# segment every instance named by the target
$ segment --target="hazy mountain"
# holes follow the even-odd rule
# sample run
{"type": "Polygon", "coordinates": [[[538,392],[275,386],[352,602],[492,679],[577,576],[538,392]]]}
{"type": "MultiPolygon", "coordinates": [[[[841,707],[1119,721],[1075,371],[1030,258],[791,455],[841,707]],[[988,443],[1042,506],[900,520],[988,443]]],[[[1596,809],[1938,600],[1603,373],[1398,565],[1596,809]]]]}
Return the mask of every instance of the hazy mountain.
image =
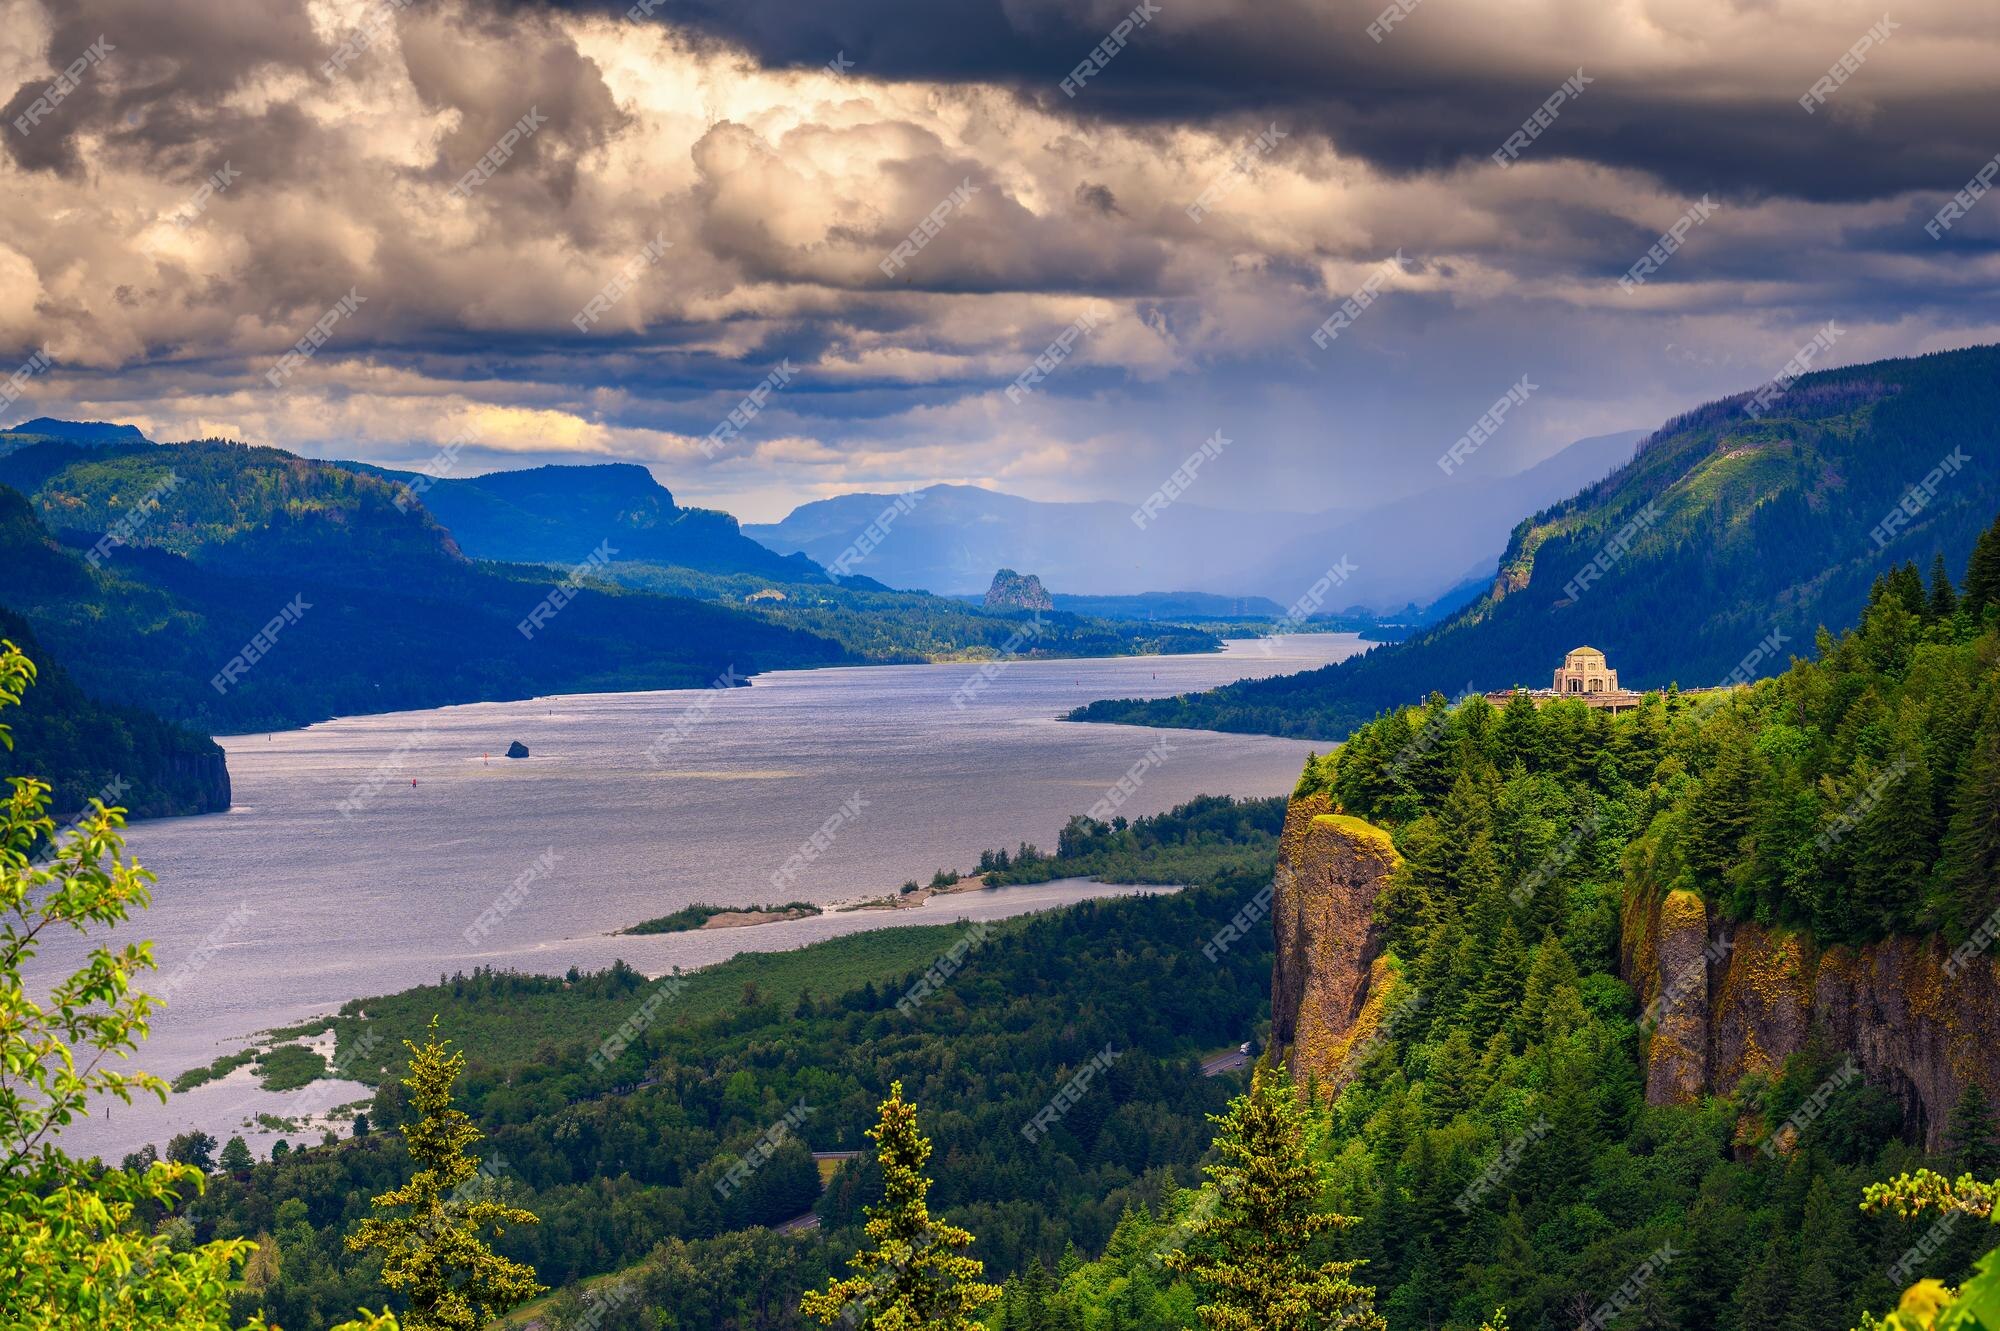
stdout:
{"type": "MultiPolygon", "coordinates": [[[[1168,504],[1140,527],[1131,506],[1118,503],[1046,503],[970,486],[928,486],[910,509],[884,524],[886,536],[852,568],[891,585],[919,587],[946,594],[980,593],[999,567],[1033,569],[1053,593],[1096,596],[1187,590],[1229,597],[1262,596],[1290,607],[1343,556],[1360,570],[1318,608],[1329,612],[1359,607],[1385,611],[1431,602],[1473,573],[1489,573],[1518,514],[1567,494],[1624,461],[1641,432],[1634,431],[1581,441],[1526,471],[1494,481],[1479,481],[1475,467],[1423,494],[1368,510],[1338,509],[1316,513],[1224,511],[1185,501],[1168,504]]],[[[897,500],[894,494],[850,494],[801,506],[777,524],[745,525],[744,532],[779,552],[801,551],[823,564],[832,564],[897,500]]]]}
{"type": "Polygon", "coordinates": [[[1524,471],[1493,479],[1482,477],[1476,455],[1457,473],[1433,489],[1374,508],[1284,544],[1268,542],[1256,571],[1244,584],[1265,591],[1290,605],[1343,558],[1354,569],[1329,600],[1329,606],[1363,605],[1376,610],[1433,601],[1470,576],[1489,578],[1519,516],[1539,509],[1608,474],[1631,458],[1644,430],[1630,430],[1580,440],[1524,471]]]}
{"type": "MultiPolygon", "coordinates": [[[[1034,570],[1053,593],[1133,594],[1166,589],[1242,594],[1237,560],[1216,561],[1217,552],[1240,551],[1276,533],[1305,533],[1320,519],[1307,514],[1256,514],[1213,509],[1186,502],[1169,505],[1143,530],[1134,522],[1132,505],[1108,502],[1047,503],[971,486],[937,485],[922,489],[914,506],[885,524],[886,535],[874,549],[848,566],[889,585],[953,595],[983,593],[1000,567],[1034,570]]],[[[856,493],[802,505],[777,524],[746,524],[743,532],[782,554],[800,551],[824,565],[832,565],[899,497],[892,494],[856,493]]]]}
{"type": "Polygon", "coordinates": [[[411,486],[417,500],[449,530],[464,553],[474,558],[523,563],[573,564],[608,541],[619,560],[683,566],[716,573],[753,573],[794,582],[823,582],[827,575],[809,560],[784,558],[742,533],[734,516],[715,510],[681,507],[645,467],[631,464],[555,465],[462,478],[439,479],[360,464],[338,464],[411,486]]]}
{"type": "Polygon", "coordinates": [[[1205,694],[1153,702],[1104,701],[1079,710],[1076,718],[1336,738],[1390,706],[1420,699],[1426,692],[1545,684],[1564,651],[1583,643],[1605,650],[1625,686],[1703,685],[1721,681],[1745,661],[1753,675],[1783,670],[1789,653],[1808,654],[1817,629],[1854,622],[1876,576],[1909,560],[1926,574],[1941,555],[1954,579],[1963,575],[1974,541],[2000,508],[2000,347],[1983,347],[1806,375],[1756,419],[1748,393],[1711,403],[1665,424],[1615,474],[1516,526],[1490,591],[1456,616],[1406,642],[1313,672],[1234,685],[1205,694]]]}

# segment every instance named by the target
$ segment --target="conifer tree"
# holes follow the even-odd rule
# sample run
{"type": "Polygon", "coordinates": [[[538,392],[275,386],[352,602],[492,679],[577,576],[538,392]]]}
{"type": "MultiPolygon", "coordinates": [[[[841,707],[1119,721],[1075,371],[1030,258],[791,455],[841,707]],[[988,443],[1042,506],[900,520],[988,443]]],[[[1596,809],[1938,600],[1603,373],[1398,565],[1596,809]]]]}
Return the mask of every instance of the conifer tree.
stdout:
{"type": "Polygon", "coordinates": [[[435,1016],[423,1047],[404,1041],[411,1054],[408,1076],[402,1079],[416,1117],[401,1128],[416,1172],[407,1184],[372,1199],[378,1215],[363,1220],[346,1242],[349,1251],[379,1250],[383,1255],[382,1283],[403,1294],[411,1306],[403,1324],[412,1331],[480,1331],[502,1312],[543,1292],[532,1268],[493,1253],[482,1235],[489,1225],[498,1235],[509,1224],[535,1224],[538,1218],[524,1209],[468,1195],[464,1186],[478,1173],[478,1163],[464,1151],[482,1136],[467,1114],[452,1105],[453,1088],[466,1059],[437,1039],[435,1016]]]}
{"type": "Polygon", "coordinates": [[[1945,1138],[1953,1169],[1960,1174],[1968,1173],[1983,1179],[1989,1179],[2000,1173],[2000,1134],[1996,1134],[1990,1101],[1983,1087],[1976,1081],[1970,1081],[1948,1117],[1945,1138]]]}
{"type": "Polygon", "coordinates": [[[1951,582],[1942,552],[1935,556],[1931,572],[1927,611],[1927,618],[1937,622],[1949,622],[1957,611],[1958,598],[1951,582]]]}
{"type": "Polygon", "coordinates": [[[980,1282],[984,1263],[963,1253],[974,1240],[969,1232],[931,1217],[926,1199],[932,1183],[923,1171],[933,1148],[918,1129],[915,1108],[902,1099],[902,1084],[898,1080],[880,1106],[878,1124],[866,1134],[874,1140],[884,1185],[883,1203],[866,1208],[865,1232],[870,1243],[849,1258],[850,1277],[832,1280],[825,1289],[804,1294],[801,1312],[829,1326],[848,1318],[850,1305],[861,1309],[859,1319],[849,1322],[860,1331],[976,1331],[980,1309],[1000,1298],[1000,1288],[980,1282]]]}
{"type": "Polygon", "coordinates": [[[1319,1235],[1357,1223],[1353,1218],[1316,1209],[1323,1183],[1320,1168],[1308,1155],[1304,1116],[1287,1074],[1259,1068],[1247,1093],[1233,1100],[1226,1115],[1210,1117],[1221,1128],[1214,1143],[1221,1160],[1206,1168],[1221,1199],[1213,1212],[1196,1226],[1191,1245],[1166,1257],[1169,1268],[1188,1276],[1205,1300],[1196,1310],[1207,1331],[1384,1331],[1386,1323],[1373,1307],[1374,1290],[1351,1281],[1359,1261],[1313,1262],[1307,1253],[1319,1235]]]}
{"type": "Polygon", "coordinates": [[[1963,760],[1950,819],[1944,840],[1941,873],[1947,913],[1960,934],[1972,932],[2000,902],[2000,689],[1995,689],[1971,746],[1963,760]]]}
{"type": "Polygon", "coordinates": [[[2000,607],[2000,518],[1979,537],[1970,558],[1960,604],[1976,626],[1989,608],[2000,607]]]}

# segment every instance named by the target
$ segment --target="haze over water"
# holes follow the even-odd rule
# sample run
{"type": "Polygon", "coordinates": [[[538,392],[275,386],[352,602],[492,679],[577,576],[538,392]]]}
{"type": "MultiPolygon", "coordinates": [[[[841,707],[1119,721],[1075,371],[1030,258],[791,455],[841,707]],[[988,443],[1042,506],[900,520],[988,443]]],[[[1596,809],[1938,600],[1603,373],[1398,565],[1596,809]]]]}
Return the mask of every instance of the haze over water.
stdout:
{"type": "MultiPolygon", "coordinates": [[[[1168,746],[1119,813],[1154,813],[1197,794],[1272,795],[1291,790],[1312,742],[1058,722],[1066,708],[1101,697],[1164,696],[1325,664],[1365,647],[1353,634],[1232,643],[1219,655],[1009,663],[960,709],[952,701],[978,668],[962,664],[771,672],[745,688],[582,695],[340,719],[296,731],[225,738],[236,801],[230,813],[135,824],[129,847],[158,878],[152,908],[116,937],[151,938],[160,969],[141,986],[153,991],[195,957],[134,1063],[167,1077],[243,1046],[254,1033],[480,965],[559,974],[623,959],[651,975],[712,963],[745,950],[782,950],[857,929],[1004,916],[1132,889],[1074,882],[941,897],[916,910],[848,913],[745,929],[619,937],[613,932],[697,901],[737,906],[802,899],[823,903],[891,893],[905,880],[972,866],[981,850],[1031,841],[1050,851],[1066,818],[1087,809],[1162,740],[1168,746]],[[794,881],[774,887],[773,874],[857,795],[859,809],[794,881]],[[474,943],[465,933],[512,888],[519,902],[474,943]],[[501,757],[515,739],[529,746],[528,760],[501,757]],[[350,818],[337,807],[364,792],[350,818]]],[[[196,1124],[221,1137],[256,1110],[285,1113],[287,1098],[249,1089],[247,1069],[218,1084],[73,1125],[63,1136],[71,1151],[116,1154],[196,1124]]],[[[62,938],[45,950],[37,976],[80,959],[77,942],[62,938]]]]}

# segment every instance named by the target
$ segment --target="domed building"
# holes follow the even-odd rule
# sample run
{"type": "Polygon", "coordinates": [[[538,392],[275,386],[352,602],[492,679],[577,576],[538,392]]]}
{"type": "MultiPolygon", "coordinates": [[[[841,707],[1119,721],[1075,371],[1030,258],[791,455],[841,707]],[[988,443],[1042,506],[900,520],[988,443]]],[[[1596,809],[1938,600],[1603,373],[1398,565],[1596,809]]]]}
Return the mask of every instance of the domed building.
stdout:
{"type": "Polygon", "coordinates": [[[1604,653],[1592,647],[1581,646],[1568,652],[1561,667],[1554,672],[1553,691],[1563,695],[1607,693],[1620,693],[1617,672],[1609,667],[1604,653]]]}

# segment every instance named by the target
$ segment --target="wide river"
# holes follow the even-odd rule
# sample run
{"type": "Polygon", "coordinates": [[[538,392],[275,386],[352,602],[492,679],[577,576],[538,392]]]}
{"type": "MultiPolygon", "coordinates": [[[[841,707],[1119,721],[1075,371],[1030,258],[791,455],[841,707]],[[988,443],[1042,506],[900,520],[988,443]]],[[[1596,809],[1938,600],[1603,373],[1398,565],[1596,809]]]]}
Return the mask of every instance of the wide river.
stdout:
{"type": "MultiPolygon", "coordinates": [[[[1132,773],[1137,785],[1118,812],[1152,814],[1199,793],[1269,796],[1290,790],[1312,743],[1264,737],[1061,723],[1062,711],[1098,697],[1165,696],[1329,663],[1365,647],[1353,634],[1318,634],[1230,644],[1210,655],[1012,663],[984,674],[970,665],[861,667],[765,673],[743,688],[568,696],[339,719],[296,731],[225,738],[236,803],[227,814],[139,823],[129,830],[130,850],[158,879],[152,906],[125,934],[152,939],[160,971],[141,987],[172,992],[135,1064],[167,1076],[244,1046],[257,1032],[480,965],[552,973],[624,960],[650,974],[713,963],[745,950],[785,949],[859,929],[1012,915],[1130,889],[1075,882],[940,897],[915,910],[842,913],[745,929],[619,937],[613,931],[698,901],[726,904],[852,900],[975,863],[980,850],[1030,841],[1052,850],[1058,829],[1132,773]],[[514,740],[531,750],[526,760],[501,756],[514,740]]],[[[226,1138],[256,1111],[287,1112],[291,1099],[256,1089],[246,1068],[204,1088],[77,1121],[61,1137],[71,1152],[114,1155],[193,1125],[226,1138]]],[[[79,960],[76,939],[49,945],[35,974],[79,960]]]]}

